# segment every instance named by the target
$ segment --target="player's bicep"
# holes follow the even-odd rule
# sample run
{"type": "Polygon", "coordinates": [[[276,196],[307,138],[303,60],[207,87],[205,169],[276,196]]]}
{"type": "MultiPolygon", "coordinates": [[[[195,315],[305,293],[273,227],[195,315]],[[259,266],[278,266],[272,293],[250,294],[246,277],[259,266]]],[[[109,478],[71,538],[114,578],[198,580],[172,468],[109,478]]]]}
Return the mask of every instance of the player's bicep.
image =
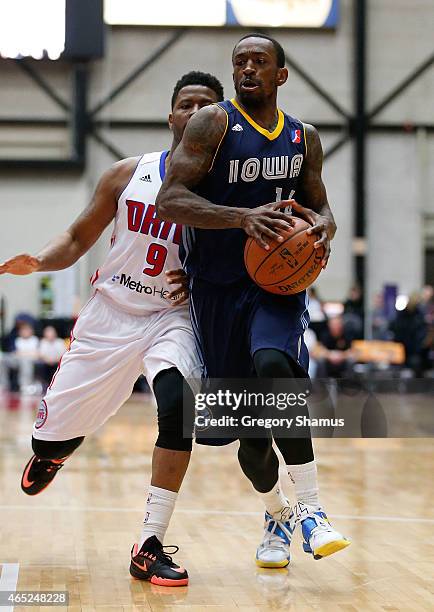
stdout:
{"type": "Polygon", "coordinates": [[[307,168],[303,173],[297,193],[296,199],[304,206],[310,208],[315,211],[318,211],[327,200],[326,189],[320,174],[307,168]]]}
{"type": "Polygon", "coordinates": [[[306,126],[307,154],[303,163],[300,177],[297,197],[303,205],[316,211],[320,209],[327,200],[326,189],[322,179],[322,174],[323,152],[321,142],[317,130],[312,126],[306,126]]]}
{"type": "Polygon", "coordinates": [[[174,152],[163,185],[162,192],[180,186],[190,189],[194,188],[207,174],[212,164],[214,157],[226,130],[227,117],[224,111],[217,107],[210,106],[202,109],[191,118],[186,126],[182,140],[174,152]]]}
{"type": "Polygon", "coordinates": [[[123,160],[124,161],[116,164],[103,174],[88,205],[77,218],[70,227],[68,231],[76,242],[86,249],[93,245],[107,226],[112,222],[116,214],[117,208],[117,196],[122,185],[126,184],[134,171],[134,160],[123,160]]]}
{"type": "Polygon", "coordinates": [[[108,189],[103,177],[97,187],[90,202],[73,223],[68,230],[75,241],[86,247],[91,246],[98,238],[104,230],[113,219],[116,213],[116,204],[115,199],[108,189]]]}
{"type": "Polygon", "coordinates": [[[181,141],[174,153],[165,179],[164,186],[168,188],[180,185],[189,189],[194,188],[206,175],[212,163],[213,155],[205,150],[198,151],[196,148],[190,147],[188,143],[181,141]]]}

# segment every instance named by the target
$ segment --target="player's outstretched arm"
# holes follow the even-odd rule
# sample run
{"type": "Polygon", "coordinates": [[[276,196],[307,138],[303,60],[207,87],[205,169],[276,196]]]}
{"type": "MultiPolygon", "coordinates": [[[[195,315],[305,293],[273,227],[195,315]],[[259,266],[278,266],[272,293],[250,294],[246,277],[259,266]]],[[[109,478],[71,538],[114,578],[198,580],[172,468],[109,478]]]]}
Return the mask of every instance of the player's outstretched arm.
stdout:
{"type": "Polygon", "coordinates": [[[193,192],[194,188],[205,178],[212,164],[226,130],[226,113],[220,108],[214,105],[203,108],[190,119],[184,132],[183,139],[173,154],[165,179],[156,200],[157,215],[162,219],[199,228],[210,229],[242,228],[262,246],[267,249],[266,238],[281,239],[278,232],[289,228],[291,223],[288,216],[278,210],[292,204],[288,201],[276,202],[252,209],[233,206],[223,206],[214,204],[193,192]]]}
{"type": "Polygon", "coordinates": [[[318,131],[311,125],[305,123],[307,154],[302,166],[297,197],[298,202],[293,202],[292,209],[308,220],[313,226],[307,233],[316,233],[320,236],[315,244],[315,248],[325,247],[325,253],[322,263],[322,267],[326,267],[330,252],[330,243],[336,232],[336,224],[328,202],[326,190],[321,176],[323,159],[323,151],[318,131]]]}
{"type": "Polygon", "coordinates": [[[0,264],[0,274],[8,273],[18,275],[25,275],[40,271],[51,271],[64,269],[75,263],[82,255],[88,251],[115,216],[117,207],[117,200],[123,189],[130,179],[139,158],[129,158],[115,164],[103,174],[98,184],[90,204],[86,208],[66,231],[53,239],[35,256],[26,253],[18,255],[0,264]]]}

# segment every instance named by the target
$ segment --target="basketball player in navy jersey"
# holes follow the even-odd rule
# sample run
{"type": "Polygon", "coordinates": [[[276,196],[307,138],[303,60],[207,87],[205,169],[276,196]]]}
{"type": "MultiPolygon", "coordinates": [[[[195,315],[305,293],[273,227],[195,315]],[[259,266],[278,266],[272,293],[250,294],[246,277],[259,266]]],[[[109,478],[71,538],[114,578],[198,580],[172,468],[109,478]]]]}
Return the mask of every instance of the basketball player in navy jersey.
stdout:
{"type": "MultiPolygon", "coordinates": [[[[270,239],[283,240],[278,233],[291,227],[293,218],[280,209],[290,206],[295,213],[306,218],[313,225],[309,232],[318,235],[315,248],[326,248],[322,266],[326,266],[336,228],[321,176],[323,155],[319,137],[315,128],[285,114],[277,106],[277,90],[288,80],[284,51],[278,41],[261,34],[252,34],[242,38],[234,47],[232,59],[236,98],[201,109],[188,124],[156,201],[159,217],[184,225],[183,246],[185,268],[190,277],[190,314],[208,378],[244,378],[253,374],[265,378],[294,378],[307,376],[308,354],[302,335],[308,324],[306,292],[290,296],[278,296],[262,291],[248,276],[242,259],[247,236],[251,236],[266,250],[270,239]]],[[[289,475],[295,486],[297,502],[293,510],[283,494],[278,477],[278,458],[272,447],[272,439],[241,439],[238,454],[241,467],[265,503],[265,534],[256,556],[257,564],[263,567],[285,567],[290,559],[289,547],[294,527],[301,523],[304,550],[318,559],[345,548],[350,542],[331,526],[319,500],[316,466],[309,431],[307,437],[275,440],[284,458],[289,475]]]]}
{"type": "Polygon", "coordinates": [[[210,74],[192,71],[181,78],[175,86],[169,123],[173,133],[172,149],[123,160],[115,164],[102,177],[90,204],[68,230],[50,242],[36,256],[21,254],[0,265],[0,274],[26,275],[34,272],[59,270],[69,267],[88,251],[108,225],[115,220],[110,250],[103,265],[93,276],[94,295],[82,310],[72,333],[70,350],[66,352],[39,409],[32,436],[33,456],[24,469],[21,485],[27,495],[37,495],[50,484],[67,458],[127,400],[139,375],[144,372],[156,398],[159,432],[153,454],[151,485],[148,490],[141,539],[133,548],[130,569],[134,577],[164,586],[182,586],[188,583],[188,572],[174,564],[163,548],[163,541],[190,458],[192,441],[183,437],[182,422],[183,377],[199,375],[195,369],[200,368],[185,298],[187,289],[179,258],[180,227],[157,219],[154,203],[170,159],[180,140],[188,120],[202,107],[223,99],[223,90],[219,81],[210,74]]]}

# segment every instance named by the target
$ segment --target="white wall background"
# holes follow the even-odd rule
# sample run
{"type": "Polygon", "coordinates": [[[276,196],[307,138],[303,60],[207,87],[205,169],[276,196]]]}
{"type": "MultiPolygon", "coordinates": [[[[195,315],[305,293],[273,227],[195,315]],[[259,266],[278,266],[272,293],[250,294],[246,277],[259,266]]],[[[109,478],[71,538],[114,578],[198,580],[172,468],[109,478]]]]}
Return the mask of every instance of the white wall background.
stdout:
{"type": "MultiPolygon", "coordinates": [[[[426,215],[434,215],[433,191],[434,141],[432,135],[398,134],[369,134],[367,179],[368,287],[370,294],[380,289],[383,283],[396,282],[404,293],[420,288],[423,281],[423,254],[426,215]]],[[[48,172],[0,171],[0,260],[19,252],[35,252],[55,234],[64,230],[89,200],[99,176],[114,160],[101,146],[89,140],[87,169],[82,175],[48,172]]],[[[171,94],[176,80],[188,70],[197,69],[214,73],[224,84],[227,97],[232,95],[230,52],[239,35],[238,31],[192,31],[99,114],[106,123],[101,133],[129,156],[170,145],[170,131],[159,129],[121,131],[110,127],[110,121],[116,119],[165,119],[169,112],[171,94]]],[[[370,0],[368,32],[369,51],[368,74],[368,107],[372,107],[433,51],[434,7],[432,0],[370,0]]],[[[353,0],[341,0],[341,22],[336,32],[278,32],[276,36],[291,56],[350,113],[353,105],[353,0]]],[[[318,282],[322,296],[328,299],[344,299],[352,280],[353,169],[351,144],[347,144],[325,162],[324,178],[339,227],[330,264],[318,282]]],[[[170,31],[123,28],[109,32],[106,59],[91,66],[90,109],[170,35],[170,31]]],[[[31,116],[59,118],[63,113],[13,63],[1,61],[0,66],[0,117],[31,116]]],[[[380,122],[433,122],[434,71],[427,72],[377,117],[380,122]]],[[[65,155],[69,145],[67,130],[14,130],[0,129],[0,157],[18,153],[65,155]],[[21,144],[17,147],[11,140],[19,132],[21,144]]],[[[307,122],[339,121],[340,117],[295,74],[290,74],[289,83],[281,90],[279,104],[287,112],[307,122]]],[[[0,293],[7,298],[9,319],[18,311],[27,310],[37,315],[37,277],[17,278],[1,276],[0,293]]],[[[81,263],[81,299],[86,300],[88,290],[85,281],[104,256],[108,245],[109,229],[81,263]]],[[[61,96],[68,100],[71,85],[68,71],[54,63],[37,67],[61,96]]],[[[337,139],[338,135],[326,132],[321,134],[325,150],[337,139]]]]}

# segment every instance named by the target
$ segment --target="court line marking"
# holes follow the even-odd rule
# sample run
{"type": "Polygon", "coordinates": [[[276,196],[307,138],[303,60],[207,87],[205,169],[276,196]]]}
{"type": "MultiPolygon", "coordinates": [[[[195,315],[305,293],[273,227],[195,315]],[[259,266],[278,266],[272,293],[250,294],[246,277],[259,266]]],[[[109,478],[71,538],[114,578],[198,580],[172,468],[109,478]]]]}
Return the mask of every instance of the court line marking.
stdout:
{"type": "MultiPolygon", "coordinates": [[[[3,563],[0,578],[0,591],[16,591],[17,584],[18,580],[19,570],[19,563],[3,563]]],[[[15,606],[6,606],[0,605],[1,612],[13,612],[15,606]]]]}
{"type": "MultiPolygon", "coordinates": [[[[114,513],[139,512],[143,512],[144,508],[130,507],[74,506],[62,506],[4,505],[0,505],[0,511],[14,510],[37,511],[53,511],[90,512],[110,512],[114,513]]],[[[434,518],[412,517],[386,516],[358,515],[334,514],[329,514],[330,518],[341,520],[378,521],[398,522],[407,523],[417,523],[434,524],[434,518]]],[[[183,514],[193,514],[197,515],[204,514],[208,515],[237,516],[261,516],[261,511],[212,510],[206,509],[198,509],[176,508],[174,513],[183,514]]]]}

